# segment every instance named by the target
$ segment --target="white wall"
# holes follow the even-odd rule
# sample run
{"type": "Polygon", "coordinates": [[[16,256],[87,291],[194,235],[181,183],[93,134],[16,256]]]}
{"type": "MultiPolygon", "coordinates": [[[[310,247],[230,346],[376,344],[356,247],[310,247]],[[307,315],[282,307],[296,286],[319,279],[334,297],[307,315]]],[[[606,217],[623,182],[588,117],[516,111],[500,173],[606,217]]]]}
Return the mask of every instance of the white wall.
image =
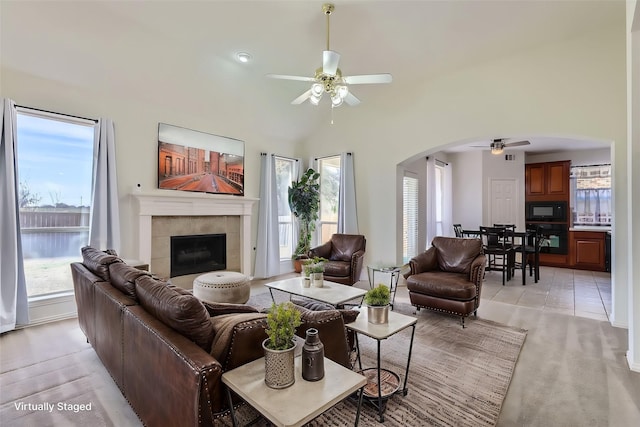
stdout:
{"type": "Polygon", "coordinates": [[[604,164],[611,163],[612,158],[610,149],[599,149],[597,150],[581,150],[566,152],[559,152],[543,154],[529,154],[526,156],[525,163],[553,162],[554,161],[571,160],[571,166],[581,166],[597,164],[604,164]]]}
{"type": "Polygon", "coordinates": [[[483,155],[481,151],[470,151],[450,154],[449,158],[453,168],[453,223],[460,223],[464,229],[475,229],[484,224],[483,219],[483,207],[484,203],[483,192],[483,187],[484,179],[477,179],[477,177],[483,177],[483,163],[482,159],[483,155]]]}

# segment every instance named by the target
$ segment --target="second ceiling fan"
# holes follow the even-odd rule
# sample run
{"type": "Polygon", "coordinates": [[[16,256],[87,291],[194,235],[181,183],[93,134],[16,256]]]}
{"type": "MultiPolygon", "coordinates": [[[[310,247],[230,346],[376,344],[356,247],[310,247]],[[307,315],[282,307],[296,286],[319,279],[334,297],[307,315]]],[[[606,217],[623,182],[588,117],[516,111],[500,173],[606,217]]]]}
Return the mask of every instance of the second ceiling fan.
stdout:
{"type": "Polygon", "coordinates": [[[341,105],[345,102],[352,107],[358,105],[361,101],[349,90],[349,85],[390,83],[393,80],[391,74],[375,74],[365,75],[343,76],[339,66],[340,54],[334,51],[330,50],[329,41],[329,17],[336,7],[332,4],[328,3],[323,5],[322,9],[327,18],[327,46],[323,53],[322,67],[318,68],[315,72],[314,77],[297,76],[276,74],[268,74],[267,77],[278,79],[312,82],[311,88],[292,101],[292,104],[300,104],[304,102],[308,99],[312,105],[318,105],[320,101],[325,93],[330,97],[332,107],[337,107],[341,105]]]}
{"type": "Polygon", "coordinates": [[[471,147],[485,148],[489,148],[492,154],[501,154],[504,150],[506,148],[527,145],[531,143],[525,140],[508,143],[504,143],[505,139],[499,138],[494,140],[487,146],[473,146],[471,147]]]}

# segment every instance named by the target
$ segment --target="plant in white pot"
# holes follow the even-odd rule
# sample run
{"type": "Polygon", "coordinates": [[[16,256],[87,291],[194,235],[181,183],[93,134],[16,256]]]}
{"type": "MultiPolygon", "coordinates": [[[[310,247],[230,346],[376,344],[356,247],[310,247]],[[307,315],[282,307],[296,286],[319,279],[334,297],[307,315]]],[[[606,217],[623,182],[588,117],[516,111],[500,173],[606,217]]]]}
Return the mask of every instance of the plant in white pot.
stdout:
{"type": "Polygon", "coordinates": [[[311,234],[315,229],[315,222],[318,218],[319,205],[320,201],[320,187],[319,180],[320,174],[313,169],[309,168],[298,181],[294,181],[288,189],[288,201],[292,214],[298,219],[299,225],[298,242],[292,257],[294,261],[295,271],[299,273],[302,267],[299,261],[307,257],[307,255],[311,248],[311,234]]]}
{"type": "Polygon", "coordinates": [[[278,304],[273,303],[267,315],[267,325],[266,332],[268,337],[263,343],[263,347],[265,351],[265,382],[267,386],[277,389],[285,388],[295,383],[294,360],[296,344],[294,338],[296,329],[301,323],[301,318],[300,313],[290,301],[278,304]]]}
{"type": "Polygon", "coordinates": [[[307,278],[309,278],[309,285],[316,287],[323,287],[323,276],[326,259],[319,257],[314,257],[305,261],[303,268],[304,273],[307,278]]]}
{"type": "Polygon", "coordinates": [[[364,297],[364,301],[367,306],[368,322],[376,324],[381,324],[388,323],[388,314],[390,302],[390,289],[383,284],[380,284],[366,292],[364,297]]]}

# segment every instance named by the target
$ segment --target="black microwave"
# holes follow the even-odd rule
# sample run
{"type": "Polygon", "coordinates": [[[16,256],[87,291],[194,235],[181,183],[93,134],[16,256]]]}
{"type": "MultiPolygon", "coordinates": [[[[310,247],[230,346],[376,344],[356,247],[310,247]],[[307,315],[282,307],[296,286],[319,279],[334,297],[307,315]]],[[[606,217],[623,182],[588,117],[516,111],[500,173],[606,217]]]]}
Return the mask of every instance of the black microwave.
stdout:
{"type": "Polygon", "coordinates": [[[556,222],[567,222],[567,202],[563,201],[547,202],[537,201],[535,202],[526,202],[526,220],[529,221],[556,222]]]}

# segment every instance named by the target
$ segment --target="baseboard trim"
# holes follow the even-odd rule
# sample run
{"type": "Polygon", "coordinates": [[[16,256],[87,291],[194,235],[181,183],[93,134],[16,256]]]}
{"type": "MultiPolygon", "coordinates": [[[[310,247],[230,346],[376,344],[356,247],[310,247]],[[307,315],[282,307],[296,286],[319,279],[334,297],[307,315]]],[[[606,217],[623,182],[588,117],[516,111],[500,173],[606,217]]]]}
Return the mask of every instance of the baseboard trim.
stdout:
{"type": "Polygon", "coordinates": [[[640,374],[640,361],[636,362],[631,359],[631,352],[627,350],[626,355],[626,356],[630,371],[639,372],[640,374]]]}
{"type": "Polygon", "coordinates": [[[30,321],[28,326],[33,326],[65,319],[77,317],[77,310],[74,293],[66,293],[61,295],[37,297],[29,300],[29,315],[30,321]]]}

